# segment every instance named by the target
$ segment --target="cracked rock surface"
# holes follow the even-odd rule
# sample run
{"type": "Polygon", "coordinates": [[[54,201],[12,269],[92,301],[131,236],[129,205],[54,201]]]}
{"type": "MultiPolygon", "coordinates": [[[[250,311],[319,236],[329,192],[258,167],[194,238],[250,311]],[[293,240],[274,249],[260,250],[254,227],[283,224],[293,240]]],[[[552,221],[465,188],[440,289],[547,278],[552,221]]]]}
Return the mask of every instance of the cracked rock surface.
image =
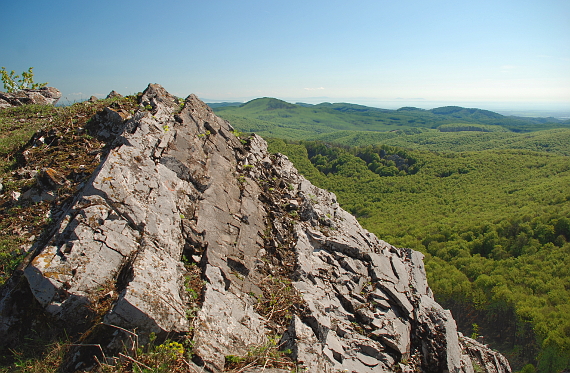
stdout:
{"type": "MultiPolygon", "coordinates": [[[[489,372],[511,372],[506,358],[459,336],[452,315],[435,302],[426,280],[422,253],[392,246],[362,228],[353,216],[341,209],[334,194],[315,187],[298,173],[286,156],[269,154],[264,140],[255,135],[240,139],[229,123],[216,116],[209,107],[192,94],[182,104],[158,85],[150,84],[141,97],[141,109],[126,121],[103,114],[98,117],[102,137],[112,138],[112,149],[101,159],[101,165],[62,213],[47,238],[35,243],[33,253],[2,290],[0,302],[2,345],[9,345],[25,335],[27,329],[47,324],[63,329],[80,341],[66,369],[86,369],[93,365],[91,345],[99,345],[111,355],[135,331],[142,344],[148,341],[150,332],[165,338],[183,334],[192,335],[196,368],[211,372],[224,371],[228,355],[245,356],[256,346],[264,346],[278,334],[281,349],[289,349],[293,362],[311,372],[473,372],[473,358],[489,372]],[[202,284],[198,309],[190,305],[185,280],[187,262],[194,262],[200,269],[202,284]]],[[[248,371],[282,371],[251,367],[248,371]]]]}

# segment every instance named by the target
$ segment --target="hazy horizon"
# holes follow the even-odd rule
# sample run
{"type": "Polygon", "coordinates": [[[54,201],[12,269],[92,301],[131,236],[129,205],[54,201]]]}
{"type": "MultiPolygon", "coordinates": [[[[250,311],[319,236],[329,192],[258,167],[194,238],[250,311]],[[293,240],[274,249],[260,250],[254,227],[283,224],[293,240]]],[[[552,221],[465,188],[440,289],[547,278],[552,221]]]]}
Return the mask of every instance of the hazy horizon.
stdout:
{"type": "MultiPolygon", "coordinates": [[[[404,107],[415,107],[428,110],[439,107],[448,106],[457,106],[494,111],[504,115],[540,117],[570,118],[570,104],[566,103],[535,103],[513,102],[489,102],[481,101],[477,102],[461,101],[438,101],[416,100],[407,100],[403,99],[387,100],[364,98],[347,98],[339,100],[328,97],[316,97],[286,98],[272,97],[294,104],[300,103],[313,104],[318,104],[327,102],[332,103],[347,103],[368,106],[378,108],[395,110],[404,107]]],[[[198,97],[203,101],[207,103],[236,102],[244,103],[262,97],[246,98],[238,100],[229,100],[198,97]]]]}

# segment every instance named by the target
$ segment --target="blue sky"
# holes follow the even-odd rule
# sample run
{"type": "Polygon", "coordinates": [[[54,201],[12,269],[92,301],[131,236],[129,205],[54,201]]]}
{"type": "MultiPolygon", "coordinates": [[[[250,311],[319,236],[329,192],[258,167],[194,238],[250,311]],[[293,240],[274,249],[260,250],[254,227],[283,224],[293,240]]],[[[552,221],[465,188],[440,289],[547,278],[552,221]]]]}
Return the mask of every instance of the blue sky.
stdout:
{"type": "Polygon", "coordinates": [[[570,0],[489,0],[467,1],[420,0],[286,1],[272,0],[146,1],[51,1],[3,1],[0,17],[0,66],[20,72],[33,65],[36,81],[46,81],[63,92],[64,100],[86,99],[92,95],[104,96],[113,89],[125,95],[142,91],[148,83],[160,83],[171,93],[184,97],[193,92],[205,100],[243,101],[264,96],[304,102],[343,101],[383,107],[417,106],[432,107],[447,104],[469,104],[491,109],[570,109],[570,0]]]}

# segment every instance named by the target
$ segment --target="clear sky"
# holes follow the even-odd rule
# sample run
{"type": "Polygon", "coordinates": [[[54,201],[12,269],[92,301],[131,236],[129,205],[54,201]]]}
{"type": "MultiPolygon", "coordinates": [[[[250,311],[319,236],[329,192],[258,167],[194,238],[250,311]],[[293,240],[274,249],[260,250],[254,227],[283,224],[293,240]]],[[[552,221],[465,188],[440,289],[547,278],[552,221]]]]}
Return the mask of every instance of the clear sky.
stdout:
{"type": "Polygon", "coordinates": [[[322,0],[248,0],[74,1],[3,0],[0,15],[0,65],[19,73],[33,65],[36,80],[61,89],[66,100],[86,99],[93,95],[101,97],[113,90],[126,94],[142,91],[148,83],[160,83],[171,93],[184,97],[193,92],[204,100],[242,101],[265,96],[303,102],[342,101],[384,107],[416,106],[425,107],[467,103],[485,108],[551,108],[570,109],[570,0],[564,0],[354,0],[350,1],[322,0]]]}

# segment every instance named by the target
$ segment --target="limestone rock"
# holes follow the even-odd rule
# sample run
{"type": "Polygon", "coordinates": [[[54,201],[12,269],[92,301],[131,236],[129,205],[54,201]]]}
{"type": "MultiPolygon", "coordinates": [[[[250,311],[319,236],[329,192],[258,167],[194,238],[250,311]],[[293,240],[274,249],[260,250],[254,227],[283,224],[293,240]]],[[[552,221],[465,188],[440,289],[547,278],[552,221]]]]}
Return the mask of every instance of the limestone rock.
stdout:
{"type": "Polygon", "coordinates": [[[470,359],[470,363],[474,366],[476,366],[486,372],[493,373],[504,373],[511,371],[506,368],[509,366],[507,359],[499,353],[490,349],[485,345],[473,339],[464,336],[460,334],[459,337],[463,350],[470,359]]]}
{"type": "MultiPolygon", "coordinates": [[[[150,84],[140,99],[141,110],[130,117],[109,109],[93,118],[90,130],[110,144],[96,172],[61,213],[50,234],[33,245],[32,253],[2,290],[0,301],[0,345],[13,346],[32,327],[39,331],[46,319],[79,341],[63,370],[86,369],[94,365],[92,356],[101,353],[88,346],[98,345],[111,357],[134,333],[143,345],[154,332],[162,339],[188,333],[194,339],[194,362],[210,373],[224,370],[227,355],[243,356],[275,344],[290,351],[292,360],[312,372],[397,372],[473,372],[473,361],[491,372],[511,372],[507,361],[502,356],[459,336],[452,315],[435,302],[426,280],[422,254],[409,249],[396,248],[363,229],[352,215],[341,209],[334,194],[315,187],[298,173],[286,156],[268,153],[265,140],[255,135],[239,140],[232,127],[192,94],[182,104],[159,85],[150,84]],[[189,303],[182,257],[200,267],[203,285],[197,310],[189,303]]],[[[281,372],[280,367],[264,370],[262,366],[247,370],[281,372]]]]}
{"type": "Polygon", "coordinates": [[[107,141],[115,139],[125,130],[125,121],[131,118],[131,114],[123,110],[117,110],[107,107],[95,115],[87,124],[86,129],[96,137],[104,141],[107,141]]]}
{"type": "Polygon", "coordinates": [[[39,89],[26,89],[11,93],[5,92],[0,92],[0,108],[4,108],[29,104],[52,105],[56,104],[62,95],[60,91],[53,87],[43,87],[39,89]]]}
{"type": "Polygon", "coordinates": [[[114,90],[110,92],[106,97],[108,100],[108,98],[119,97],[123,97],[123,96],[114,90]]]}

